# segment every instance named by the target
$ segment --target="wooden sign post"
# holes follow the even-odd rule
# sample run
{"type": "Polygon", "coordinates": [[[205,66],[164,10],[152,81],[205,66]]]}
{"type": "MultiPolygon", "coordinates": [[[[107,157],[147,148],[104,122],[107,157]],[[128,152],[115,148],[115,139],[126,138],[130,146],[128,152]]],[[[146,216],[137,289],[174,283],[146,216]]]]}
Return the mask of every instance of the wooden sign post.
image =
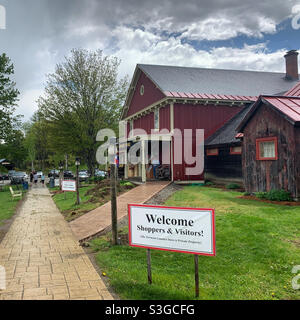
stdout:
{"type": "Polygon", "coordinates": [[[198,255],[194,255],[195,269],[195,295],[198,299],[199,295],[199,267],[198,260],[199,256],[198,255]]]}
{"type": "Polygon", "coordinates": [[[148,279],[148,283],[151,284],[152,284],[152,278],[151,263],[151,253],[150,249],[147,249],[147,265],[148,279]]]}

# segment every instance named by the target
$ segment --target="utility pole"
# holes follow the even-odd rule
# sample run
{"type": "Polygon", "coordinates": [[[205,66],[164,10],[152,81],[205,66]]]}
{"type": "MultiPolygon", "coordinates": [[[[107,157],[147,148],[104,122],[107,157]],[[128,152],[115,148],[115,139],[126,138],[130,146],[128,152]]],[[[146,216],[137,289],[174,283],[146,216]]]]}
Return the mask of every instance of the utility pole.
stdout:
{"type": "Polygon", "coordinates": [[[77,198],[76,205],[79,205],[80,203],[79,187],[79,173],[80,159],[78,158],[77,157],[75,162],[76,168],[76,188],[77,198]]]}
{"type": "Polygon", "coordinates": [[[117,209],[116,188],[116,166],[115,162],[116,148],[116,138],[111,138],[110,141],[110,169],[111,189],[111,211],[112,231],[112,243],[113,245],[117,245],[118,241],[117,224],[117,209]]]}

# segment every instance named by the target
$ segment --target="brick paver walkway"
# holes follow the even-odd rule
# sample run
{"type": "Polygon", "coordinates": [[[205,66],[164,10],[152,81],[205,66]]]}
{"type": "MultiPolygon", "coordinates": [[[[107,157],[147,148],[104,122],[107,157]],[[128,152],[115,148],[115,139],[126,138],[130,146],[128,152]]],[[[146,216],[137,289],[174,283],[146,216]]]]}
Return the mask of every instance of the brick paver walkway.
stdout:
{"type": "Polygon", "coordinates": [[[21,299],[36,300],[62,300],[69,299],[92,300],[113,299],[101,278],[94,268],[88,257],[78,243],[68,225],[56,207],[46,187],[37,188],[33,187],[11,227],[0,245],[0,264],[6,268],[6,290],[0,292],[0,300],[17,300],[21,299]]]}
{"type": "MultiPolygon", "coordinates": [[[[84,240],[96,235],[101,232],[107,228],[111,225],[111,203],[109,202],[104,205],[78,218],[70,223],[71,228],[74,234],[78,240],[84,240]]],[[[156,182],[148,182],[137,187],[123,194],[117,198],[117,202],[118,218],[119,220],[125,217],[128,213],[128,203],[139,204],[143,204],[171,183],[168,181],[158,181],[156,182]]]]}

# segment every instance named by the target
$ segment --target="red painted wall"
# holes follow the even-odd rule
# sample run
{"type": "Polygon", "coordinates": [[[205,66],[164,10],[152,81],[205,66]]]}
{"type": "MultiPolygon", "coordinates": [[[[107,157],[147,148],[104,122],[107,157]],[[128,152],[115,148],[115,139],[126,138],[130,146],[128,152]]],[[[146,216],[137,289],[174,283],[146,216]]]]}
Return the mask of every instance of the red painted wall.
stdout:
{"type": "MultiPolygon", "coordinates": [[[[179,104],[174,104],[174,128],[182,129],[205,129],[205,139],[210,136],[225,123],[229,120],[243,108],[238,106],[216,105],[201,105],[179,104]]],[[[189,166],[184,163],[184,154],[183,157],[183,164],[174,164],[174,180],[187,181],[200,180],[204,180],[204,174],[200,175],[187,176],[185,173],[185,168],[189,166]]],[[[193,154],[195,157],[196,147],[196,141],[194,136],[193,138],[193,154]]],[[[183,144],[182,150],[184,150],[184,146],[183,144]]]]}
{"type": "Polygon", "coordinates": [[[164,98],[165,97],[163,93],[157,88],[149,78],[147,78],[145,74],[141,72],[139,79],[135,88],[135,91],[128,110],[126,117],[130,116],[156,102],[164,98]],[[144,93],[142,96],[140,93],[140,89],[141,85],[144,85],[144,93]]]}
{"type": "Polygon", "coordinates": [[[135,120],[134,121],[134,129],[142,129],[146,130],[147,134],[151,134],[151,129],[155,128],[154,127],[154,113],[152,112],[135,120]]]}
{"type": "Polygon", "coordinates": [[[170,107],[168,104],[168,106],[160,108],[160,113],[159,117],[160,123],[160,130],[165,129],[171,130],[170,129],[170,107]]]}

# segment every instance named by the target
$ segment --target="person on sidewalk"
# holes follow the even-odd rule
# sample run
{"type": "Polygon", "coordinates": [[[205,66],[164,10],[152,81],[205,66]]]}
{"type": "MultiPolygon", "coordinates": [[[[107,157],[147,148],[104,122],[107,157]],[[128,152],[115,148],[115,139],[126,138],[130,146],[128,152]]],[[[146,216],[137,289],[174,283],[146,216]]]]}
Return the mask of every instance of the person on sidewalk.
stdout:
{"type": "Polygon", "coordinates": [[[38,180],[38,176],[36,172],[35,171],[33,176],[34,180],[34,184],[37,185],[38,180]]]}
{"type": "Polygon", "coordinates": [[[43,173],[41,176],[41,182],[44,186],[45,180],[45,176],[43,173]]]}
{"type": "Polygon", "coordinates": [[[33,172],[31,172],[30,175],[30,183],[34,182],[33,181],[33,172]]]}

